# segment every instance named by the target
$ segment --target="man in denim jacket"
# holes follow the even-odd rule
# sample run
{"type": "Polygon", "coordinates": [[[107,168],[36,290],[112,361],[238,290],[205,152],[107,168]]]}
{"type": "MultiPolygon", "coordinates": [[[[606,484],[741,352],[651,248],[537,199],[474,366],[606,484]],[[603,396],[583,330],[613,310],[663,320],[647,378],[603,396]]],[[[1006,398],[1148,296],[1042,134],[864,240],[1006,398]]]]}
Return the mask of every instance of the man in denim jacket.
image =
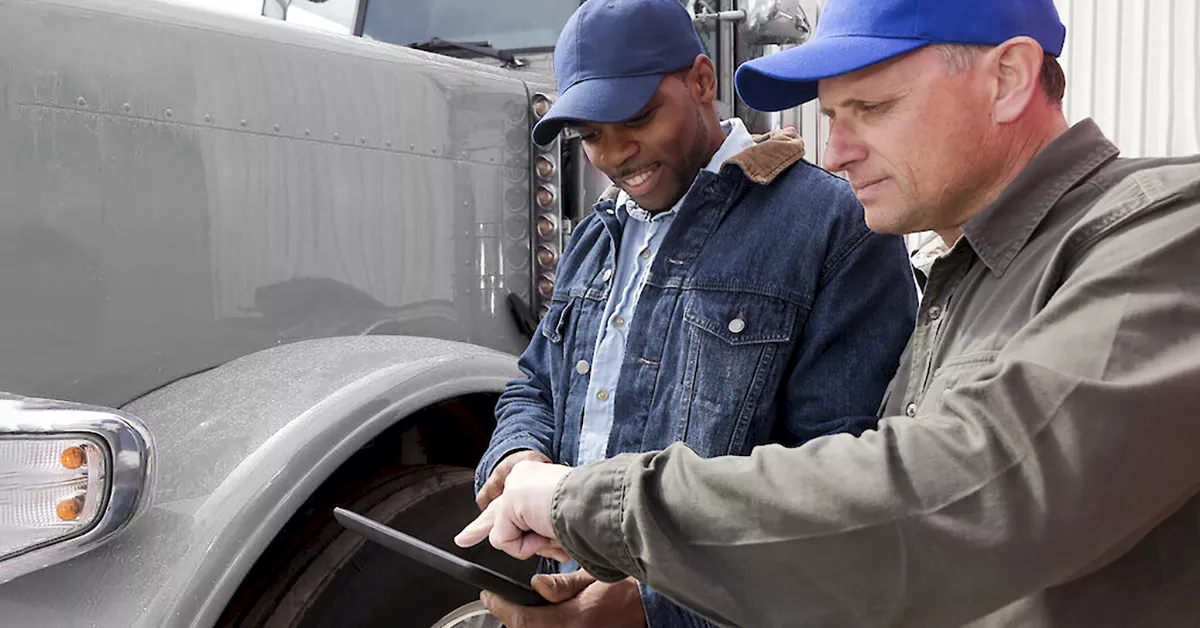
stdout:
{"type": "MultiPolygon", "coordinates": [[[[716,77],[686,10],[678,0],[586,1],[566,25],[554,52],[560,98],[534,131],[535,142],[551,141],[567,123],[580,133],[589,160],[616,183],[575,230],[559,264],[551,306],[518,364],[524,375],[510,382],[497,407],[498,424],[475,476],[480,508],[502,493],[505,476],[519,460],[581,465],[619,453],[656,450],[681,440],[702,456],[743,455],[762,442],[797,445],[820,435],[874,428],[876,411],[913,326],[916,303],[914,280],[901,238],[871,233],[847,183],[803,161],[803,143],[793,132],[782,132],[756,143],[739,119],[720,122],[715,109],[716,77]]],[[[533,610],[495,601],[492,610],[509,625],[704,626],[709,624],[634,581],[602,585],[582,572],[558,579],[535,578],[535,586],[558,606],[533,610]]]]}

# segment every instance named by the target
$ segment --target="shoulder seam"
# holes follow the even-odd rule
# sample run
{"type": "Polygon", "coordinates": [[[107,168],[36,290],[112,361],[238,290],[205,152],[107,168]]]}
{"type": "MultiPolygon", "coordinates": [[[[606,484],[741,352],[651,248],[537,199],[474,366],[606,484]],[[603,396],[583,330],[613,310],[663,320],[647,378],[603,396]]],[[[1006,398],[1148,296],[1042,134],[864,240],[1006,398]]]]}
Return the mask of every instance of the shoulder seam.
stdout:
{"type": "Polygon", "coordinates": [[[833,277],[837,275],[846,259],[873,234],[864,224],[851,237],[848,242],[834,250],[832,254],[827,257],[822,267],[822,271],[818,279],[817,292],[825,287],[833,277]]]}
{"type": "Polygon", "coordinates": [[[1122,182],[1128,181],[1135,186],[1138,196],[1109,209],[1092,224],[1086,225],[1078,235],[1078,242],[1067,244],[1066,252],[1072,259],[1089,250],[1102,238],[1120,226],[1141,216],[1149,214],[1163,206],[1185,197],[1182,190],[1164,195],[1160,186],[1147,186],[1154,181],[1144,176],[1143,171],[1137,171],[1108,188],[1106,192],[1116,189],[1122,182]]]}

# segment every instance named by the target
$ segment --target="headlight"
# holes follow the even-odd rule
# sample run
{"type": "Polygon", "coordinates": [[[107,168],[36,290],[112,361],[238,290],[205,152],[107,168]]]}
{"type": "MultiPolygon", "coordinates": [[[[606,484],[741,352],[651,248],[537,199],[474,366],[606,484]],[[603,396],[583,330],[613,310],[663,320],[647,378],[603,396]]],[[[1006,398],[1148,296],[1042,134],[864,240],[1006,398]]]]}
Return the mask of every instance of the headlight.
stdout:
{"type": "Polygon", "coordinates": [[[22,399],[0,399],[0,583],[93,549],[123,529],[144,506],[149,489],[151,462],[151,439],[139,420],[114,410],[46,400],[22,399]]]}
{"type": "Polygon", "coordinates": [[[0,557],[5,557],[24,549],[71,537],[93,526],[106,498],[104,489],[107,479],[107,451],[102,443],[91,437],[80,435],[74,438],[41,439],[0,435],[0,557]]]}

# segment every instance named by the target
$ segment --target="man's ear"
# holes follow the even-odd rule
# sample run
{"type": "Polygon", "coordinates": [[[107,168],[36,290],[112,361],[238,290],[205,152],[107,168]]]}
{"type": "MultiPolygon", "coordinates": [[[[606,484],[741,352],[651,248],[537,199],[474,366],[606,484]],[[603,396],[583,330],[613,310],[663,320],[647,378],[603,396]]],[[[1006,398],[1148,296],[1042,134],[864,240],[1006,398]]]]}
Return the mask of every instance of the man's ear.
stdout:
{"type": "Polygon", "coordinates": [[[1009,123],[1019,119],[1036,99],[1044,99],[1040,86],[1040,77],[1044,56],[1043,48],[1032,38],[1022,36],[1008,40],[988,52],[984,67],[988,69],[992,83],[992,98],[993,114],[997,123],[1009,123]]]}
{"type": "Polygon", "coordinates": [[[714,65],[706,55],[702,54],[696,57],[688,73],[687,83],[693,99],[702,104],[714,103],[717,98],[717,83],[714,65]]]}

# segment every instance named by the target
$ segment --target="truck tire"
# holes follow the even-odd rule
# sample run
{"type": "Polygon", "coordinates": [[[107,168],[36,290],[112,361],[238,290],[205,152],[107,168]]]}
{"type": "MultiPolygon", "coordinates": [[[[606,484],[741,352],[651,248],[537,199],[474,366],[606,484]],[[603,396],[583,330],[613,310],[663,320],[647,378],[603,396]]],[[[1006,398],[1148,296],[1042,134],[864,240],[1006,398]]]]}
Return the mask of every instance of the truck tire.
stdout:
{"type": "Polygon", "coordinates": [[[269,627],[310,628],[331,626],[409,628],[482,628],[500,625],[492,618],[463,610],[479,600],[476,588],[392,552],[342,528],[332,517],[332,507],[342,506],[526,582],[535,571],[535,561],[520,562],[491,549],[486,543],[466,550],[455,547],[451,538],[478,514],[473,495],[473,472],[465,468],[440,466],[397,466],[316,494],[282,531],[256,564],[216,624],[223,628],[269,627]],[[449,616],[462,616],[462,621],[442,621],[449,616]]]}

